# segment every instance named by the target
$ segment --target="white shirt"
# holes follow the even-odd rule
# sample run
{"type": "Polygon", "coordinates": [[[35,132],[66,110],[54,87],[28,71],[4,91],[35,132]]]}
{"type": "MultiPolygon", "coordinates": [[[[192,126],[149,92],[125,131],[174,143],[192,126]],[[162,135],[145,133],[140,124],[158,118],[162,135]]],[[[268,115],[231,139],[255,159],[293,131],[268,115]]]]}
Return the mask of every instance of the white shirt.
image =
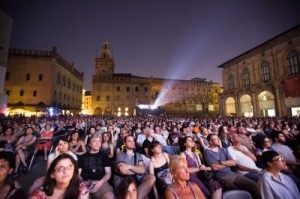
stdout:
{"type": "MultiPolygon", "coordinates": [[[[248,168],[253,169],[260,171],[263,169],[259,168],[258,168],[253,160],[242,152],[234,148],[234,146],[229,146],[227,149],[229,154],[233,160],[235,160],[237,164],[241,165],[248,168]]],[[[238,172],[244,175],[248,173],[248,171],[243,171],[238,169],[238,172]]],[[[242,149],[249,152],[249,151],[245,146],[241,145],[242,149]]]]}

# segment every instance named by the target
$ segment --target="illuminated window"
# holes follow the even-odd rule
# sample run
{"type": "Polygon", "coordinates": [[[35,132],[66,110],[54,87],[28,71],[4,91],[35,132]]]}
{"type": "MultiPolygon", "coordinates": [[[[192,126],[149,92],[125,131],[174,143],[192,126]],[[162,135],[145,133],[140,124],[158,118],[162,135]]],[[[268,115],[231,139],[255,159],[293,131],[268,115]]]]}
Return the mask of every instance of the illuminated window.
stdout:
{"type": "Polygon", "coordinates": [[[127,112],[129,110],[128,107],[125,107],[125,111],[127,112]]]}
{"type": "Polygon", "coordinates": [[[287,62],[288,71],[288,75],[298,74],[300,72],[298,53],[295,51],[293,51],[289,53],[287,57],[287,61],[286,64],[287,62]]]}
{"type": "Polygon", "coordinates": [[[268,62],[263,62],[262,66],[261,67],[262,75],[262,79],[263,81],[267,81],[270,80],[270,73],[269,66],[268,62]]]}
{"type": "Polygon", "coordinates": [[[118,106],[118,112],[122,111],[121,110],[120,106],[119,108],[118,106]]]}

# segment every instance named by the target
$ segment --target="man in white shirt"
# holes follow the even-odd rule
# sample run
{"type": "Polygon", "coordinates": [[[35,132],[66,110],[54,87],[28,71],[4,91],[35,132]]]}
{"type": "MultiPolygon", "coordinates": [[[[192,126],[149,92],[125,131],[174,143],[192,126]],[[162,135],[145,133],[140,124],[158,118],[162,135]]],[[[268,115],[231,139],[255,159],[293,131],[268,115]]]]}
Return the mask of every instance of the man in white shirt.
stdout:
{"type": "Polygon", "coordinates": [[[227,148],[228,152],[232,159],[236,161],[236,163],[237,171],[249,179],[258,182],[258,180],[261,175],[262,169],[257,167],[255,163],[256,159],[255,155],[251,152],[244,146],[241,143],[239,135],[235,134],[234,133],[231,137],[231,141],[232,145],[227,148]]]}

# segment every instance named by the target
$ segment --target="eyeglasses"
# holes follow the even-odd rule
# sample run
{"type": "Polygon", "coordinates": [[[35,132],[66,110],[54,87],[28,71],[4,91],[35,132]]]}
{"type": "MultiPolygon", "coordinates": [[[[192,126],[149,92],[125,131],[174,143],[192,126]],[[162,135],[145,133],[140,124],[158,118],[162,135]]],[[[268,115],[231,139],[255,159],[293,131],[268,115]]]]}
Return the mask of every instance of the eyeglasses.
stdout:
{"type": "Polygon", "coordinates": [[[1,164],[0,166],[0,170],[4,170],[9,168],[9,165],[7,164],[1,164]]]}
{"type": "Polygon", "coordinates": [[[282,162],[285,161],[283,157],[281,155],[280,157],[276,157],[273,159],[271,160],[274,162],[278,161],[282,162]]]}
{"type": "Polygon", "coordinates": [[[66,172],[64,171],[69,171],[74,169],[74,165],[67,165],[69,166],[64,167],[66,166],[61,166],[54,168],[55,171],[59,173],[66,172]]]}

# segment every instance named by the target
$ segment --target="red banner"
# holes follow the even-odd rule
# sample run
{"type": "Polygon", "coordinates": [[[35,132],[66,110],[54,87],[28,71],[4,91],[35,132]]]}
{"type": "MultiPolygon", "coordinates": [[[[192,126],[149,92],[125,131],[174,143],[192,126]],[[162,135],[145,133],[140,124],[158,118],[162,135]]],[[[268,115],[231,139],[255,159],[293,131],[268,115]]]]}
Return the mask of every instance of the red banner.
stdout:
{"type": "Polygon", "coordinates": [[[298,74],[297,76],[289,77],[287,77],[284,81],[284,87],[285,97],[296,97],[300,96],[300,77],[298,74]]]}

